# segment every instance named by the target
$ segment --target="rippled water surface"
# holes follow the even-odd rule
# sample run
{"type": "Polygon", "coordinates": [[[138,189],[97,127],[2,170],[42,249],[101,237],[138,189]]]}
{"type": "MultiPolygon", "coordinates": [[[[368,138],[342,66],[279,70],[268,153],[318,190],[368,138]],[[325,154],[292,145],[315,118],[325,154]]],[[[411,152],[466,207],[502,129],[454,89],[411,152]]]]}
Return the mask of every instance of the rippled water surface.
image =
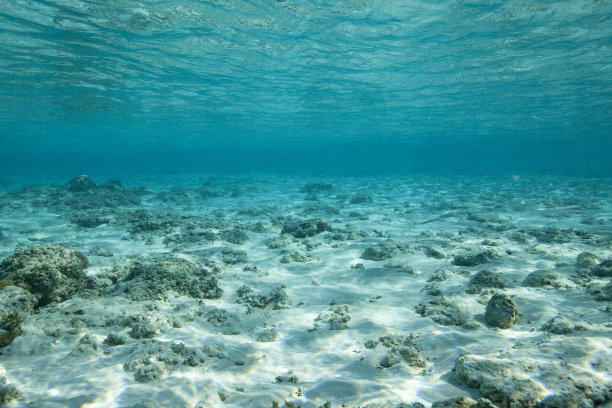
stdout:
{"type": "Polygon", "coordinates": [[[85,140],[136,144],[172,141],[184,147],[274,145],[308,145],[321,142],[395,144],[429,142],[440,145],[459,140],[470,140],[476,143],[585,140],[608,143],[612,132],[612,3],[605,0],[546,1],[406,1],[402,0],[288,1],[185,1],[4,0],[0,9],[0,132],[14,147],[25,140],[55,147],[85,140]]]}

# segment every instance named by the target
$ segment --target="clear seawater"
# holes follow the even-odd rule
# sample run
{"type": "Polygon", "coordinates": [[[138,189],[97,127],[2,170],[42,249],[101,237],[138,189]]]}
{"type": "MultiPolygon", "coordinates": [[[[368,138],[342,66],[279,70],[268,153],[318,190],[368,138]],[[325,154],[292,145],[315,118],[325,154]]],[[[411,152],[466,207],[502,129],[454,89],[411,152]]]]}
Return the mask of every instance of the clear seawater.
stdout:
{"type": "Polygon", "coordinates": [[[391,0],[185,1],[3,0],[0,8],[0,172],[7,175],[23,172],[105,173],[110,170],[155,172],[312,169],[357,172],[380,171],[556,172],[609,174],[612,169],[612,4],[604,0],[538,1],[421,1],[391,0]]]}
{"type": "Polygon", "coordinates": [[[0,0],[0,407],[85,408],[423,408],[455,397],[490,398],[497,408],[612,408],[612,0],[0,0]]]}

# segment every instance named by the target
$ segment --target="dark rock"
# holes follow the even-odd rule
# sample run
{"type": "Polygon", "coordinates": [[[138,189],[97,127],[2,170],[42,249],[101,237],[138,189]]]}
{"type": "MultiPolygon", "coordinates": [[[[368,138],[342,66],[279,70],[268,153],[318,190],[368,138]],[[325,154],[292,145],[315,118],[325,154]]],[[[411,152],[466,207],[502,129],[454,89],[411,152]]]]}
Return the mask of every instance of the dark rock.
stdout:
{"type": "Polygon", "coordinates": [[[324,220],[322,218],[313,219],[289,224],[285,224],[282,229],[281,233],[285,234],[289,234],[296,238],[312,237],[320,233],[327,231],[332,231],[332,227],[324,220]]]}
{"type": "Polygon", "coordinates": [[[430,257],[437,259],[442,259],[446,258],[447,255],[443,248],[438,246],[430,245],[431,246],[426,246],[424,249],[425,254],[430,257]]]}
{"type": "Polygon", "coordinates": [[[47,245],[45,246],[34,247],[24,250],[17,250],[0,263],[0,279],[6,279],[27,290],[37,298],[37,306],[41,307],[53,302],[60,302],[65,300],[74,293],[85,286],[87,280],[84,270],[88,265],[87,259],[82,253],[64,248],[58,245],[47,245]]]}
{"type": "Polygon", "coordinates": [[[380,261],[392,258],[393,256],[393,252],[397,249],[396,245],[389,241],[382,243],[366,248],[363,252],[360,257],[362,259],[376,261],[380,261]]]}
{"type": "Polygon", "coordinates": [[[461,266],[475,266],[486,263],[495,258],[499,257],[498,253],[490,249],[486,249],[486,250],[457,255],[454,258],[452,262],[454,265],[461,266]]]}
{"type": "Polygon", "coordinates": [[[5,377],[6,371],[4,367],[0,365],[0,407],[11,407],[20,395],[20,393],[17,389],[13,384],[9,384],[7,378],[5,377]]]}
{"type": "Polygon", "coordinates": [[[542,327],[541,330],[549,332],[555,334],[569,334],[578,331],[585,330],[588,328],[581,324],[575,324],[568,320],[562,317],[558,316],[546,322],[542,327]]]}
{"type": "Polygon", "coordinates": [[[20,287],[12,286],[5,286],[0,288],[0,347],[3,347],[11,343],[15,338],[21,334],[21,324],[29,314],[33,313],[37,300],[35,296],[20,287]]]}
{"type": "Polygon", "coordinates": [[[485,321],[492,326],[504,329],[510,328],[519,318],[519,311],[514,301],[508,296],[504,294],[494,294],[488,302],[485,314],[485,321]]]}
{"type": "Polygon", "coordinates": [[[609,259],[602,262],[598,265],[592,268],[591,271],[594,276],[601,277],[612,277],[612,259],[609,259]]]}
{"type": "Polygon", "coordinates": [[[352,204],[363,204],[372,202],[372,198],[368,195],[364,193],[358,193],[350,197],[349,202],[352,204]]]}
{"type": "Polygon", "coordinates": [[[544,287],[548,286],[556,288],[560,288],[563,286],[561,280],[560,276],[554,272],[546,270],[538,270],[529,274],[524,281],[522,285],[529,287],[544,287]]]}
{"type": "Polygon", "coordinates": [[[351,319],[350,314],[352,311],[349,305],[343,304],[339,304],[337,305],[332,305],[329,309],[318,314],[317,318],[315,320],[315,328],[319,327],[319,322],[328,323],[330,330],[344,330],[349,328],[348,323],[351,319]]]}
{"type": "Polygon", "coordinates": [[[466,397],[458,397],[452,398],[447,400],[434,402],[432,405],[432,408],[474,408],[476,405],[476,401],[470,398],[466,397]]]}
{"type": "Polygon", "coordinates": [[[221,297],[223,292],[219,286],[217,276],[211,271],[199,265],[183,259],[170,256],[164,256],[148,261],[133,263],[129,268],[125,277],[121,278],[117,287],[117,291],[127,293],[132,300],[154,300],[166,298],[168,291],[172,291],[180,295],[185,295],[199,299],[217,299],[221,297]]]}
{"type": "Polygon", "coordinates": [[[483,287],[490,288],[495,288],[502,289],[507,287],[508,283],[506,279],[499,273],[493,270],[484,270],[479,272],[474,276],[470,280],[470,285],[483,287]]]}
{"type": "Polygon", "coordinates": [[[232,265],[240,263],[244,263],[248,262],[248,257],[246,251],[242,250],[234,250],[230,248],[224,248],[222,251],[222,259],[224,263],[232,265]]]}
{"type": "Polygon", "coordinates": [[[434,322],[446,326],[456,325],[454,326],[461,326],[467,329],[476,329],[478,324],[470,319],[466,312],[453,303],[443,298],[441,299],[424,302],[415,307],[415,311],[423,317],[430,317],[434,322]]]}
{"type": "Polygon", "coordinates": [[[96,216],[92,217],[82,217],[74,218],[70,221],[74,224],[80,227],[87,228],[94,228],[103,224],[109,223],[108,222],[108,220],[104,218],[100,217],[94,217],[96,216]]]}
{"type": "Polygon", "coordinates": [[[455,373],[459,381],[479,390],[482,395],[502,407],[515,408],[568,408],[597,406],[606,401],[612,400],[612,385],[604,380],[602,376],[576,365],[553,361],[534,360],[525,358],[510,359],[494,358],[472,355],[466,355],[459,358],[455,365],[455,373]]]}
{"type": "Polygon", "coordinates": [[[280,262],[285,264],[290,263],[303,263],[311,261],[315,258],[298,250],[284,250],[282,253],[283,255],[280,260],[280,262]]]}
{"type": "Polygon", "coordinates": [[[94,189],[97,187],[94,181],[87,175],[81,175],[69,181],[66,185],[68,191],[75,192],[82,192],[94,189]]]}

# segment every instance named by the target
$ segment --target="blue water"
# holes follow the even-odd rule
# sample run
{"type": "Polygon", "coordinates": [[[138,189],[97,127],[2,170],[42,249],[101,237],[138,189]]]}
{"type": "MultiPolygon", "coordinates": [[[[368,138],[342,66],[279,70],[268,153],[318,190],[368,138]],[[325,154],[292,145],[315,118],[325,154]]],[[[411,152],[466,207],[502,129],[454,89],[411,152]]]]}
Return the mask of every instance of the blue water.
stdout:
{"type": "Polygon", "coordinates": [[[612,3],[605,1],[442,1],[438,2],[378,0],[316,1],[185,1],[3,0],[0,5],[0,172],[3,176],[30,173],[77,173],[283,170],[395,171],[544,172],[612,174],[612,3]]]}

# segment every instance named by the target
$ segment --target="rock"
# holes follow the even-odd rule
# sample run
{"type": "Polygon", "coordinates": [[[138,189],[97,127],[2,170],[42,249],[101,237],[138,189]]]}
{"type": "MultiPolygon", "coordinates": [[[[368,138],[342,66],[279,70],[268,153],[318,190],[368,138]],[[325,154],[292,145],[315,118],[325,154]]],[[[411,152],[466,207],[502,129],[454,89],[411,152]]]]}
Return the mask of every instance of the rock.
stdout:
{"type": "Polygon", "coordinates": [[[547,390],[537,382],[522,373],[510,360],[487,358],[474,355],[467,355],[459,358],[455,365],[455,373],[459,381],[471,387],[478,389],[483,396],[495,402],[502,403],[502,406],[511,408],[534,407],[541,397],[547,394],[547,390]]]}
{"type": "Polygon", "coordinates": [[[606,401],[612,400],[612,385],[604,380],[602,376],[578,365],[548,360],[521,358],[511,359],[472,355],[466,355],[459,358],[455,365],[455,373],[459,381],[479,390],[480,394],[501,406],[509,408],[560,408],[589,407],[597,406],[606,401]]]}
{"type": "Polygon", "coordinates": [[[499,254],[497,252],[490,249],[485,249],[485,250],[473,252],[466,253],[455,256],[452,262],[454,265],[461,266],[475,266],[486,263],[495,258],[499,257],[499,254]]]}
{"type": "Polygon", "coordinates": [[[71,221],[74,224],[80,227],[87,228],[94,228],[103,224],[109,223],[107,219],[101,217],[91,216],[86,216],[84,217],[80,217],[72,218],[71,221]]]}
{"type": "Polygon", "coordinates": [[[246,251],[242,250],[234,250],[230,248],[222,248],[222,259],[225,264],[233,265],[235,264],[248,262],[248,257],[246,251]]]}
{"type": "Polygon", "coordinates": [[[159,328],[155,325],[151,323],[146,321],[137,322],[132,326],[132,330],[129,333],[130,336],[135,339],[141,339],[152,338],[159,332],[159,328]]]}
{"type": "Polygon", "coordinates": [[[283,234],[278,237],[268,239],[266,242],[266,246],[270,249],[274,249],[285,248],[289,246],[294,242],[291,234],[283,234]]]}
{"type": "Polygon", "coordinates": [[[458,397],[436,402],[432,405],[432,408],[497,408],[492,402],[485,398],[481,398],[476,401],[468,397],[458,397]]]}
{"type": "Polygon", "coordinates": [[[478,327],[477,323],[470,319],[466,312],[453,303],[443,298],[440,299],[424,302],[415,307],[415,311],[423,317],[428,317],[437,323],[446,326],[454,325],[463,327],[467,329],[474,329],[478,327]]]}
{"type": "Polygon", "coordinates": [[[303,186],[301,190],[302,192],[309,193],[313,193],[328,192],[332,190],[333,189],[333,185],[329,183],[325,183],[321,182],[322,183],[309,183],[303,186]]]}
{"type": "Polygon", "coordinates": [[[332,231],[332,227],[324,220],[322,218],[313,219],[289,224],[285,224],[282,229],[281,233],[285,234],[289,234],[296,238],[301,238],[312,237],[323,232],[328,231],[332,231]]]}
{"type": "Polygon", "coordinates": [[[348,201],[352,204],[361,204],[368,203],[372,202],[372,198],[368,195],[364,193],[359,193],[352,195],[348,201]]]}
{"type": "Polygon", "coordinates": [[[305,254],[299,250],[285,250],[282,252],[282,256],[279,263],[303,263],[311,261],[314,259],[311,255],[305,254]]]}
{"type": "Polygon", "coordinates": [[[255,340],[259,342],[273,342],[278,340],[279,334],[275,329],[269,328],[271,329],[266,329],[262,330],[255,334],[255,340]]]}
{"type": "Polygon", "coordinates": [[[221,333],[225,335],[237,335],[241,334],[241,329],[240,320],[237,316],[222,309],[213,309],[206,314],[206,321],[210,323],[214,326],[218,328],[221,333]]]}
{"type": "Polygon", "coordinates": [[[240,245],[244,244],[249,238],[247,234],[242,230],[235,227],[230,229],[222,231],[219,235],[221,239],[233,244],[240,245]]]}
{"type": "Polygon", "coordinates": [[[452,398],[447,400],[435,402],[432,404],[432,408],[474,408],[476,405],[476,401],[470,398],[466,397],[458,397],[452,398]]]}
{"type": "Polygon", "coordinates": [[[554,272],[547,270],[538,270],[529,274],[524,281],[522,285],[529,287],[544,287],[548,286],[556,288],[560,288],[563,286],[561,282],[561,277],[554,272]]]}
{"type": "Polygon", "coordinates": [[[602,262],[598,265],[594,267],[591,269],[591,273],[595,276],[600,277],[612,277],[612,259],[609,259],[602,262]]]}
{"type": "Polygon", "coordinates": [[[430,245],[432,246],[426,246],[424,249],[425,254],[430,257],[437,259],[442,259],[446,258],[447,255],[443,248],[438,246],[430,245]]]}
{"type": "Polygon", "coordinates": [[[587,328],[586,326],[579,324],[576,325],[570,321],[562,317],[558,316],[545,323],[540,329],[554,334],[569,334],[577,331],[586,330],[587,328]]]}
{"type": "Polygon", "coordinates": [[[446,280],[450,278],[455,273],[454,269],[450,268],[443,268],[436,271],[429,277],[427,281],[430,282],[441,282],[446,280]]]}
{"type": "Polygon", "coordinates": [[[494,288],[503,289],[508,287],[508,283],[506,279],[499,273],[493,270],[484,270],[479,272],[474,276],[470,280],[470,285],[488,288],[494,288]]]}
{"type": "Polygon", "coordinates": [[[508,296],[504,294],[494,294],[488,302],[485,314],[485,321],[492,326],[504,329],[510,328],[519,318],[519,311],[514,301],[508,296]]]}
{"type": "Polygon", "coordinates": [[[126,336],[119,334],[120,333],[111,332],[106,338],[103,343],[111,347],[125,344],[128,340],[126,336]]]}
{"type": "Polygon", "coordinates": [[[588,291],[593,295],[595,300],[600,301],[612,301],[612,280],[607,283],[608,284],[602,285],[596,285],[588,291]]]}
{"type": "Polygon", "coordinates": [[[141,262],[137,261],[130,266],[125,276],[121,278],[116,288],[117,292],[127,293],[131,300],[157,300],[165,298],[168,292],[172,291],[179,295],[186,295],[198,299],[217,299],[221,297],[223,292],[219,285],[217,276],[208,269],[187,260],[171,256],[162,256],[141,262]]]}
{"type": "Polygon", "coordinates": [[[582,252],[577,256],[576,261],[576,268],[579,273],[582,271],[586,270],[588,271],[599,264],[599,260],[597,256],[589,252],[582,252]]]}
{"type": "Polygon", "coordinates": [[[184,366],[195,367],[204,363],[205,359],[204,352],[194,347],[186,347],[183,343],[177,342],[164,342],[156,340],[142,340],[130,350],[129,359],[123,366],[125,371],[134,373],[135,380],[139,382],[150,382],[162,378],[167,372],[171,372],[184,366]]]}
{"type": "Polygon", "coordinates": [[[21,325],[27,316],[32,313],[37,302],[35,296],[20,287],[12,286],[5,286],[0,288],[0,347],[3,347],[11,343],[15,338],[21,334],[21,325]]]}
{"type": "Polygon", "coordinates": [[[350,314],[352,311],[349,305],[343,304],[339,304],[337,305],[332,305],[329,309],[318,314],[317,318],[315,320],[315,328],[319,328],[319,322],[328,323],[330,330],[344,330],[349,328],[348,323],[351,319],[350,314]]]}
{"type": "Polygon", "coordinates": [[[20,393],[13,384],[9,384],[6,375],[6,371],[4,367],[0,364],[0,407],[7,407],[11,406],[17,399],[20,395],[20,393]]]}
{"type": "Polygon", "coordinates": [[[83,192],[94,189],[97,187],[94,181],[87,175],[81,175],[71,180],[65,185],[68,191],[75,192],[83,192]]]}
{"type": "Polygon", "coordinates": [[[87,281],[84,269],[88,267],[88,261],[82,253],[64,248],[58,245],[46,245],[22,250],[17,250],[0,263],[0,279],[8,280],[32,293],[37,299],[37,307],[41,307],[53,302],[60,302],[66,300],[74,293],[84,287],[87,281]]]}
{"type": "Polygon", "coordinates": [[[380,261],[392,258],[393,256],[393,252],[397,249],[396,245],[389,241],[382,243],[366,248],[363,252],[360,257],[362,259],[376,261],[380,261]]]}

